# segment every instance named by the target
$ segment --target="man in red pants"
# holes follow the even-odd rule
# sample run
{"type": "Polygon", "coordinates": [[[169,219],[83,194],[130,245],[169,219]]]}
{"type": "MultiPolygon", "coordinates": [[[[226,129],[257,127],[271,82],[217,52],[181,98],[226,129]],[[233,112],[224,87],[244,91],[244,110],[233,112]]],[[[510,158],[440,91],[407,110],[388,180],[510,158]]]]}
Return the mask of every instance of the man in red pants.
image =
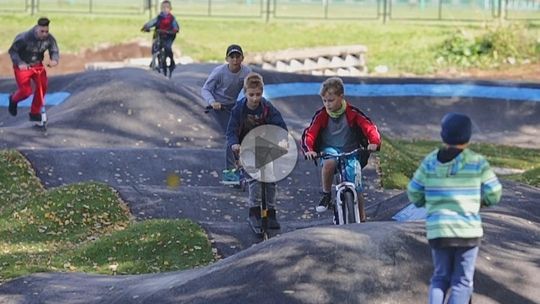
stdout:
{"type": "Polygon", "coordinates": [[[14,74],[18,90],[9,96],[9,113],[15,117],[17,114],[17,103],[25,99],[32,94],[31,79],[34,83],[35,91],[29,115],[31,121],[41,121],[41,110],[44,104],[44,97],[47,90],[47,77],[45,68],[42,63],[44,56],[44,52],[48,50],[50,61],[48,66],[52,67],[58,65],[59,55],[59,50],[55,39],[49,32],[49,26],[50,20],[42,16],[33,28],[16,36],[9,50],[10,57],[13,63],[14,74]]]}

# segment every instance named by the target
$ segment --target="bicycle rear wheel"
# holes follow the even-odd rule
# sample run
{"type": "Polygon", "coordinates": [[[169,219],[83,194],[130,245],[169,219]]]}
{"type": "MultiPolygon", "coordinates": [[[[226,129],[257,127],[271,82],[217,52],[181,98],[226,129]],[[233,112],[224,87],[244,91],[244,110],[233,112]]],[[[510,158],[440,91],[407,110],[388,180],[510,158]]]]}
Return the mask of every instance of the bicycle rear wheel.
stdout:
{"type": "Polygon", "coordinates": [[[345,224],[356,223],[355,214],[355,209],[354,211],[355,206],[354,197],[353,193],[349,191],[345,191],[343,194],[343,203],[342,205],[345,223],[345,224]]]}

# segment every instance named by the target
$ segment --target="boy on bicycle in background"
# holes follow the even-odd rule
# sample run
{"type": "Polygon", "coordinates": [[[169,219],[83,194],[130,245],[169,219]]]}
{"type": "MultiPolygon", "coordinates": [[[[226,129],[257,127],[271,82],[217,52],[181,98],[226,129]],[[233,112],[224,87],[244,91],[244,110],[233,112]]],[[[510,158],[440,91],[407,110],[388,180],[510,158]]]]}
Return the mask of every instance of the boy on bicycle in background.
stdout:
{"type": "MultiPolygon", "coordinates": [[[[268,101],[262,96],[264,85],[263,79],[260,74],[251,72],[247,75],[244,81],[244,93],[245,97],[238,101],[232,110],[227,128],[227,145],[237,156],[240,152],[240,144],[245,136],[253,129],[262,125],[275,125],[287,131],[287,127],[279,111],[268,101]]],[[[261,185],[256,179],[250,178],[248,187],[249,195],[248,203],[250,208],[249,210],[248,219],[253,227],[260,227],[260,206],[257,202],[261,197],[261,185]]],[[[276,195],[276,183],[266,183],[266,195],[268,210],[268,227],[271,229],[281,229],[277,220],[275,207],[276,195]]]]}
{"type": "MultiPolygon", "coordinates": [[[[319,91],[323,102],[323,107],[316,111],[309,126],[304,131],[302,135],[302,149],[307,159],[313,159],[317,156],[318,152],[335,153],[349,152],[361,146],[366,148],[368,152],[360,154],[360,158],[349,158],[347,162],[347,180],[356,183],[358,193],[362,191],[361,178],[361,168],[366,166],[370,151],[380,150],[381,138],[376,126],[366,115],[357,108],[346,102],[344,98],[344,83],[339,77],[331,77],[323,82],[319,91]]],[[[322,173],[322,196],[316,208],[317,212],[325,212],[331,205],[331,190],[332,182],[337,162],[333,159],[323,160],[322,173]]],[[[358,195],[358,200],[363,199],[362,195],[358,195]]]]}
{"type": "MultiPolygon", "coordinates": [[[[166,0],[161,2],[161,13],[156,17],[146,23],[141,30],[147,32],[149,32],[152,27],[155,27],[154,39],[158,34],[159,35],[163,44],[167,57],[170,58],[169,74],[171,74],[175,68],[175,63],[172,49],[172,45],[180,28],[180,27],[175,17],[171,14],[172,6],[170,1],[166,0]]],[[[152,47],[153,62],[155,60],[154,56],[159,50],[160,46],[155,42],[157,42],[155,38],[152,47]]]]}
{"type": "MultiPolygon", "coordinates": [[[[242,49],[239,45],[233,44],[227,48],[225,58],[227,63],[216,67],[212,71],[201,90],[201,94],[204,99],[214,110],[214,117],[225,132],[230,116],[229,110],[236,104],[239,94],[244,86],[244,80],[251,71],[250,68],[242,64],[244,58],[242,49]]],[[[235,158],[231,150],[229,145],[227,145],[225,154],[226,158],[225,168],[222,173],[222,182],[225,184],[239,184],[239,173],[236,169],[235,158]]]]}
{"type": "Polygon", "coordinates": [[[448,113],[441,121],[441,136],[445,145],[426,156],[412,178],[408,186],[407,193],[410,201],[418,207],[426,206],[427,212],[426,223],[427,237],[431,250],[434,267],[429,290],[429,304],[446,303],[445,296],[450,287],[449,303],[469,303],[473,290],[473,279],[476,260],[483,231],[479,211],[482,205],[488,206],[497,204],[501,197],[502,187],[485,158],[467,148],[471,136],[472,122],[468,116],[457,113],[448,113]]]}

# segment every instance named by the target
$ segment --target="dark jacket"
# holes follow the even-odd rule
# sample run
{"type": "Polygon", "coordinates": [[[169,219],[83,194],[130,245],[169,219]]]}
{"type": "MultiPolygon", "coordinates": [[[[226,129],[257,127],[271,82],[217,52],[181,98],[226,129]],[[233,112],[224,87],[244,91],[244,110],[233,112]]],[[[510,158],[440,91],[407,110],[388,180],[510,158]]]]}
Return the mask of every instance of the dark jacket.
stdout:
{"type": "MultiPolygon", "coordinates": [[[[144,28],[148,30],[153,27],[157,30],[166,31],[166,33],[161,33],[160,35],[162,39],[171,40],[175,40],[176,36],[180,29],[180,26],[173,14],[164,15],[162,12],[157,17],[153,18],[144,25],[144,28]]],[[[154,32],[154,39],[157,34],[157,32],[154,32]]]]}
{"type": "Polygon", "coordinates": [[[59,49],[56,40],[52,34],[49,34],[45,40],[40,40],[36,37],[35,32],[36,26],[25,32],[18,34],[14,40],[14,41],[9,49],[9,54],[14,65],[18,65],[22,64],[33,65],[41,63],[44,58],[44,53],[47,49],[51,60],[59,61],[59,49]]]}
{"type": "Polygon", "coordinates": [[[269,124],[281,127],[285,130],[288,130],[286,125],[280,113],[270,102],[263,98],[262,98],[260,106],[262,106],[262,116],[256,121],[252,121],[248,120],[248,109],[246,104],[247,100],[245,97],[236,103],[236,104],[232,109],[231,114],[226,133],[227,139],[227,144],[229,147],[235,144],[240,144],[245,135],[250,131],[256,127],[262,125],[269,124]]]}

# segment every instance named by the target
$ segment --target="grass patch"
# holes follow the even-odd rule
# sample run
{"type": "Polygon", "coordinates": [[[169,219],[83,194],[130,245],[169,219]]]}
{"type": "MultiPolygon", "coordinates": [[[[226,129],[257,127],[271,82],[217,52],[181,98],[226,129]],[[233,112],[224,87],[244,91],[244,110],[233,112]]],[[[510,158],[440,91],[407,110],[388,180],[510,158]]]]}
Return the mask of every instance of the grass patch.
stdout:
{"type": "Polygon", "coordinates": [[[537,167],[533,169],[529,170],[528,170],[521,174],[509,175],[507,178],[514,181],[534,186],[540,188],[540,166],[537,167]]]}
{"type": "MultiPolygon", "coordinates": [[[[412,176],[423,158],[430,152],[441,146],[441,142],[424,140],[402,140],[385,137],[383,139],[384,143],[380,153],[382,179],[383,187],[389,189],[405,189],[409,180],[412,176]]],[[[525,183],[536,187],[540,186],[540,150],[479,143],[470,144],[470,149],[485,156],[492,167],[500,167],[526,170],[523,174],[512,176],[503,176],[506,178],[525,183]]]]}
{"type": "MultiPolygon", "coordinates": [[[[241,44],[247,53],[280,50],[291,48],[361,44],[368,46],[367,64],[370,71],[377,65],[387,65],[392,73],[405,72],[419,74],[433,73],[437,68],[437,59],[444,42],[454,36],[458,27],[472,35],[479,35],[485,32],[485,28],[478,24],[422,24],[393,22],[383,25],[378,21],[299,21],[277,20],[267,23],[257,20],[240,20],[209,18],[203,19],[178,17],[182,29],[174,44],[183,54],[191,57],[198,61],[224,61],[226,46],[232,42],[241,44]]],[[[74,53],[105,44],[118,44],[136,39],[151,40],[150,35],[139,32],[140,27],[147,21],[148,16],[100,16],[56,14],[48,14],[52,21],[50,30],[57,38],[61,52],[74,53]],[[85,31],[72,31],[81,24],[85,25],[85,31]]],[[[0,40],[0,49],[7,50],[16,34],[31,27],[35,22],[35,16],[19,15],[8,15],[0,17],[0,27],[4,30],[0,40]]],[[[520,27],[520,31],[527,32],[527,36],[540,37],[540,28],[525,24],[520,27]]],[[[539,60],[537,56],[531,58],[532,61],[539,60]]]]}
{"type": "Polygon", "coordinates": [[[460,30],[456,32],[446,39],[438,50],[438,57],[437,62],[442,65],[458,66],[467,68],[471,67],[490,68],[497,67],[508,62],[522,62],[540,56],[540,41],[521,24],[513,23],[508,24],[501,24],[486,28],[483,32],[476,36],[466,31],[460,30]]]}
{"type": "Polygon", "coordinates": [[[212,249],[204,231],[190,220],[173,220],[165,221],[155,220],[138,223],[132,222],[128,209],[113,189],[102,183],[84,183],[65,186],[49,190],[43,189],[30,165],[20,153],[12,150],[1,150],[0,158],[0,282],[14,277],[41,271],[82,271],[100,273],[138,274],[191,268],[207,264],[213,261],[212,249]]]}

